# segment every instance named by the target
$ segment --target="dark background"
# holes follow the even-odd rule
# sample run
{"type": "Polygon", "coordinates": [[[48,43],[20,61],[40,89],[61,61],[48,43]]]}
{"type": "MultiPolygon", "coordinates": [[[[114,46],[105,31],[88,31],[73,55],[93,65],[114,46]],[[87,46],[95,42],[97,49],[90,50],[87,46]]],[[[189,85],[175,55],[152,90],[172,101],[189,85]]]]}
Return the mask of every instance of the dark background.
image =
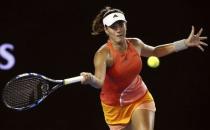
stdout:
{"type": "MultiPolygon", "coordinates": [[[[138,37],[146,43],[153,46],[166,43],[171,42],[185,38],[189,35],[192,25],[196,26],[196,31],[203,26],[204,29],[203,36],[209,36],[210,26],[209,6],[206,1],[202,0],[197,1],[185,0],[161,0],[155,1],[149,0],[145,1],[135,0],[123,0],[119,1],[109,0],[91,0],[87,1],[83,0],[69,1],[60,0],[58,1],[45,0],[41,1],[19,0],[0,1],[0,45],[7,42],[13,44],[16,48],[12,52],[16,58],[16,64],[10,71],[4,71],[0,70],[0,89],[2,90],[6,82],[16,75],[26,72],[34,72],[42,74],[54,79],[61,79],[79,75],[82,71],[94,72],[93,63],[93,58],[95,51],[107,41],[105,35],[93,36],[90,34],[92,21],[102,7],[107,5],[124,10],[128,21],[128,37],[138,37]]],[[[198,48],[193,48],[161,58],[160,65],[157,69],[151,69],[146,64],[146,58],[143,58],[143,70],[141,74],[144,80],[155,99],[157,108],[155,126],[155,130],[209,130],[209,114],[210,97],[209,92],[210,82],[210,74],[209,50],[208,46],[203,54],[198,48]]],[[[108,130],[104,120],[99,98],[99,90],[77,83],[65,88],[60,89],[51,95],[42,103],[37,107],[31,110],[22,112],[17,112],[7,109],[1,101],[0,105],[0,129],[5,130],[82,130],[86,129],[91,130],[108,130]]]]}

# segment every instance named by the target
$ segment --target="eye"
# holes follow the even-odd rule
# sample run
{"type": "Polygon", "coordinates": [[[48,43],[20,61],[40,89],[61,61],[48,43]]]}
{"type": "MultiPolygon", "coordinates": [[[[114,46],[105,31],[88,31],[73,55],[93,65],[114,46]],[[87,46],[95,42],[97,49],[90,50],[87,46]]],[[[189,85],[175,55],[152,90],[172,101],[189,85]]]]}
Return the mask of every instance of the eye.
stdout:
{"type": "Polygon", "coordinates": [[[115,29],[117,28],[117,24],[115,23],[111,25],[110,28],[115,29]]]}

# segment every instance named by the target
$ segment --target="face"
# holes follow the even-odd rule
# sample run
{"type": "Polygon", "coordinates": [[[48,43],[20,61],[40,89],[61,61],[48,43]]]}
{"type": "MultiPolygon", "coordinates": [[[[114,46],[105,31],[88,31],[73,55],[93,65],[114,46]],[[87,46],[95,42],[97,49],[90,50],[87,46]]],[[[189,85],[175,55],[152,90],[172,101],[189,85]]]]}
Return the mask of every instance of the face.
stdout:
{"type": "Polygon", "coordinates": [[[117,43],[121,42],[125,40],[127,27],[126,26],[126,22],[122,21],[118,21],[116,22],[110,26],[109,27],[105,27],[105,31],[106,33],[109,37],[109,39],[117,43]]]}

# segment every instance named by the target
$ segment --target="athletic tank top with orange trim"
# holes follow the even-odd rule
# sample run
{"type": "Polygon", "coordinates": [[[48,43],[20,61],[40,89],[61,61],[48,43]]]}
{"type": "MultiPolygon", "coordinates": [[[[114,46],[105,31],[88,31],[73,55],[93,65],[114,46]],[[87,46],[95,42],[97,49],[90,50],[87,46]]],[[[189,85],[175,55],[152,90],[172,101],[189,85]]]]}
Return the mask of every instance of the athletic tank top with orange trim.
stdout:
{"type": "Polygon", "coordinates": [[[141,71],[142,67],[142,63],[141,58],[137,51],[133,45],[133,44],[128,41],[127,42],[127,49],[125,52],[121,52],[113,47],[111,42],[109,40],[106,44],[107,48],[108,47],[113,58],[113,65],[109,68],[107,68],[107,70],[105,78],[104,83],[101,90],[100,97],[101,101],[105,104],[113,106],[117,106],[121,105],[121,106],[129,104],[136,101],[137,100],[145,95],[147,91],[147,87],[146,86],[143,82],[139,74],[141,71]]]}

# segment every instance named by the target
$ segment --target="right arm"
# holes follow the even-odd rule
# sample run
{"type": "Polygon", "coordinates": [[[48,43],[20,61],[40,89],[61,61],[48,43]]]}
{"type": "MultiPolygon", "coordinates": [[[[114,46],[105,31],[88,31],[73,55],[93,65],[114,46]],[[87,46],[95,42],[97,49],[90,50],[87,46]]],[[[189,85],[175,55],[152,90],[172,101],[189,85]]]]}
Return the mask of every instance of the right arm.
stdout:
{"type": "Polygon", "coordinates": [[[95,73],[94,75],[91,73],[87,72],[83,72],[80,74],[84,77],[84,81],[83,79],[82,84],[89,84],[94,87],[100,89],[103,85],[106,73],[107,64],[107,60],[109,55],[109,49],[104,46],[102,46],[95,54],[94,59],[94,63],[95,73]]]}

